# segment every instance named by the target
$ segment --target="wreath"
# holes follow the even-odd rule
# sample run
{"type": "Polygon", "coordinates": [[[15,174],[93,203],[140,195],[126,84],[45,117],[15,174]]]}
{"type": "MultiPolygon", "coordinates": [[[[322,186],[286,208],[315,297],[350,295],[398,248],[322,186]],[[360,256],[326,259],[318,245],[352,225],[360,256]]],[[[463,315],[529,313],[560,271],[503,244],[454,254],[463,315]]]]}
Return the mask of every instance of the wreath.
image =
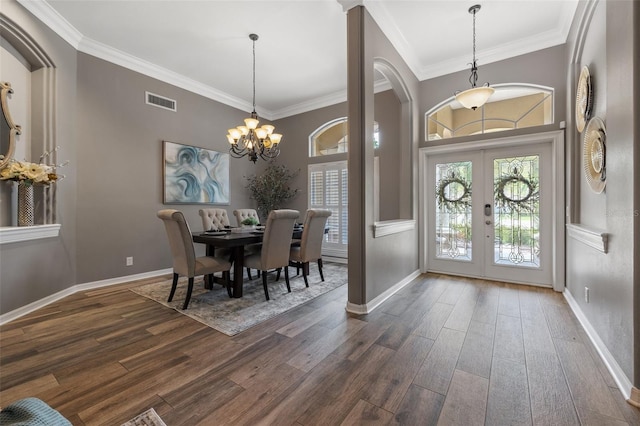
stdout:
{"type": "Polygon", "coordinates": [[[466,212],[471,206],[471,183],[463,178],[458,176],[452,171],[449,176],[437,182],[436,195],[438,206],[448,212],[466,212]],[[462,187],[462,191],[457,190],[451,191],[453,185],[459,185],[462,187]]]}
{"type": "Polygon", "coordinates": [[[530,212],[532,208],[539,200],[539,185],[536,180],[524,178],[517,168],[514,168],[512,173],[504,176],[495,181],[494,190],[494,198],[497,206],[506,211],[512,211],[521,212],[525,211],[530,212]],[[519,191],[516,195],[510,190],[508,195],[504,190],[513,186],[517,185],[526,191],[523,193],[519,191]]]}

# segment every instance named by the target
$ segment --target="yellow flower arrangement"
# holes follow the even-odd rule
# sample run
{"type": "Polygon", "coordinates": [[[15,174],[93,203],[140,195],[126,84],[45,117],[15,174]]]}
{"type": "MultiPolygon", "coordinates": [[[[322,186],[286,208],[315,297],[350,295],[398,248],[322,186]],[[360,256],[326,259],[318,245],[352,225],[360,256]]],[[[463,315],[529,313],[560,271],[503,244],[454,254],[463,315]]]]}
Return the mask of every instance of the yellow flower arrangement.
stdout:
{"type": "MultiPolygon", "coordinates": [[[[39,184],[48,185],[65,176],[59,175],[56,171],[57,165],[48,165],[43,163],[43,159],[58,149],[57,148],[52,151],[47,152],[42,155],[39,163],[35,163],[11,159],[7,165],[0,171],[0,180],[4,180],[21,182],[29,186],[35,184],[39,184]]],[[[0,159],[4,158],[0,154],[0,159]]],[[[69,162],[65,162],[62,166],[69,162]]]]}

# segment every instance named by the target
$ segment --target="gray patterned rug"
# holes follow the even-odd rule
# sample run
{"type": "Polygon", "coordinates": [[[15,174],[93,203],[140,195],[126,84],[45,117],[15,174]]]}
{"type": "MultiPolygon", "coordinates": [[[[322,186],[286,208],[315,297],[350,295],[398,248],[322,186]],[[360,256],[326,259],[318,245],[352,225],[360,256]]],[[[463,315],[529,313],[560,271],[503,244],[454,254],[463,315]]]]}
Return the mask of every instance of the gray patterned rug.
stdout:
{"type": "Polygon", "coordinates": [[[309,278],[309,289],[305,286],[302,274],[295,276],[295,268],[290,268],[290,279],[291,293],[287,292],[283,271],[279,281],[275,282],[275,273],[269,273],[268,282],[270,301],[266,301],[261,278],[256,277],[256,271],[252,271],[253,280],[249,281],[244,273],[243,298],[229,299],[225,288],[216,283],[211,291],[204,289],[202,277],[196,278],[191,300],[187,309],[182,311],[187,286],[186,279],[181,279],[172,302],[166,302],[171,286],[171,280],[132,288],[131,291],[158,302],[230,336],[237,334],[257,324],[291,309],[347,283],[347,265],[326,262],[322,265],[325,281],[321,281],[316,265],[312,263],[309,278]]]}

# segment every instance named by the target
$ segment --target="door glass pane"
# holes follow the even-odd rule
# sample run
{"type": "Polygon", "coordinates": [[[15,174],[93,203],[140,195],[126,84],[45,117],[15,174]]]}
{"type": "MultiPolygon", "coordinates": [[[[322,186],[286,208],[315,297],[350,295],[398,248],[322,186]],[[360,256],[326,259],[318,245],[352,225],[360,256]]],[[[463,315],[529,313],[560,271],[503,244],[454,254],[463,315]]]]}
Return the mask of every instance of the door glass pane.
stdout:
{"type": "Polygon", "coordinates": [[[471,189],[472,165],[470,161],[436,164],[436,189],[435,218],[436,258],[467,261],[472,260],[472,247],[471,236],[472,216],[471,189]]]}
{"type": "Polygon", "coordinates": [[[516,265],[526,267],[540,267],[540,231],[539,226],[540,202],[540,194],[539,155],[494,159],[494,264],[501,264],[516,265]]]}

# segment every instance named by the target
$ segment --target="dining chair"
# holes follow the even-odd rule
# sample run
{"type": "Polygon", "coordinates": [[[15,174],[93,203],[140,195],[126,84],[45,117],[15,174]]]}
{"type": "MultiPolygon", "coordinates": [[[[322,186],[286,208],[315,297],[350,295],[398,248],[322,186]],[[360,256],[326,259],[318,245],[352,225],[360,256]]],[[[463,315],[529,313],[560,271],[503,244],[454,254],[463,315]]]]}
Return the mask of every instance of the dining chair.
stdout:
{"type": "Polygon", "coordinates": [[[269,270],[285,268],[285,279],[288,292],[291,292],[287,267],[289,263],[289,255],[292,237],[294,223],[299,216],[299,211],[286,209],[272,210],[269,215],[266,222],[261,251],[258,253],[245,257],[245,266],[254,269],[261,271],[262,279],[266,300],[270,300],[267,284],[267,271],[269,270]]]}
{"type": "Polygon", "coordinates": [[[310,287],[308,283],[309,265],[312,260],[317,262],[321,280],[324,281],[322,269],[322,259],[321,255],[322,245],[324,238],[326,222],[331,214],[331,211],[327,209],[309,209],[306,213],[301,238],[299,243],[293,244],[290,249],[290,260],[289,265],[297,267],[298,269],[302,268],[303,276],[306,287],[310,287]]]}
{"type": "MultiPolygon", "coordinates": [[[[260,222],[259,215],[255,209],[236,209],[232,212],[236,218],[238,227],[242,226],[242,221],[250,217],[254,217],[260,222]]],[[[261,244],[259,243],[257,244],[249,245],[245,247],[245,250],[248,251],[248,254],[254,254],[260,252],[261,244]]],[[[251,280],[253,279],[251,275],[250,268],[247,267],[246,270],[248,279],[251,280]]],[[[258,272],[258,277],[260,276],[260,272],[258,272]]]]}
{"type": "Polygon", "coordinates": [[[184,304],[182,310],[187,308],[191,297],[195,276],[204,275],[204,276],[211,275],[216,272],[222,272],[225,286],[230,298],[232,295],[231,290],[230,273],[231,263],[226,259],[210,256],[196,257],[190,229],[188,224],[182,212],[174,209],[166,209],[158,211],[157,216],[163,221],[168,237],[173,259],[173,280],[171,290],[168,298],[168,302],[172,301],[177,287],[178,279],[180,275],[188,277],[188,286],[184,304]]]}
{"type": "Polygon", "coordinates": [[[220,208],[207,208],[205,209],[200,209],[198,212],[202,219],[203,227],[203,231],[217,230],[221,230],[226,228],[230,226],[230,221],[226,209],[220,208]]]}
{"type": "Polygon", "coordinates": [[[242,221],[250,217],[256,218],[260,223],[260,219],[258,214],[256,210],[254,209],[236,209],[232,212],[236,218],[237,222],[237,226],[239,227],[242,225],[242,221]]]}

